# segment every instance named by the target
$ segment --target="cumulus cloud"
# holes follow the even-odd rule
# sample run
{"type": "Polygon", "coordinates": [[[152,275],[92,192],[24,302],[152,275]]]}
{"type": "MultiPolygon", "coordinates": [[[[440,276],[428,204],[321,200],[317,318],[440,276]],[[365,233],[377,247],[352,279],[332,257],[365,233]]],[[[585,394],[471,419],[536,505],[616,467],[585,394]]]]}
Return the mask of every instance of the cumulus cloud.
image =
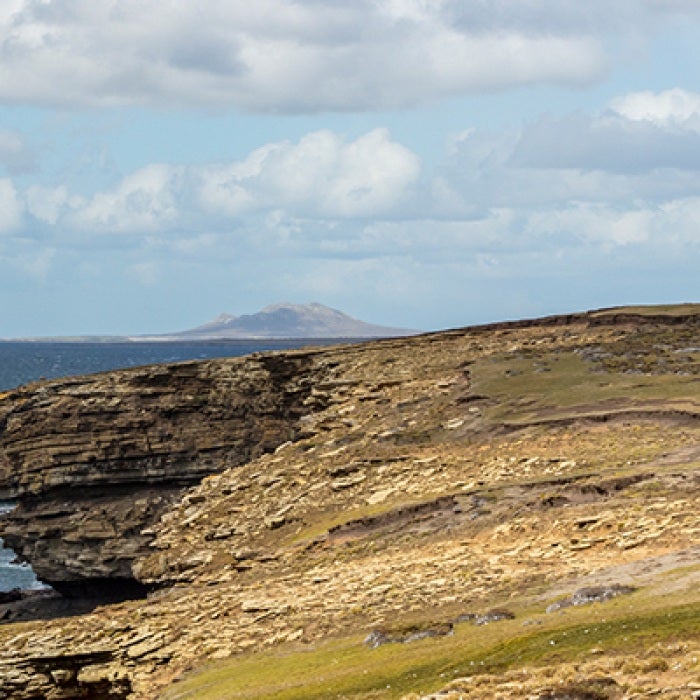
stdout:
{"type": "Polygon", "coordinates": [[[273,0],[203,0],[195,4],[147,0],[114,3],[107,0],[70,0],[60,3],[41,0],[11,0],[0,11],[0,98],[8,101],[59,105],[230,105],[254,111],[366,110],[409,105],[452,94],[536,83],[584,84],[601,77],[606,61],[602,42],[603,16],[610,22],[609,5],[587,3],[585,14],[575,2],[551,4],[538,0],[520,4],[446,1],[360,0],[351,3],[273,0]]]}
{"type": "Polygon", "coordinates": [[[113,190],[95,193],[88,201],[75,200],[69,218],[72,223],[82,228],[98,232],[113,233],[143,233],[159,230],[178,223],[180,212],[178,201],[182,186],[183,168],[154,163],[126,176],[113,190]]]}
{"type": "Polygon", "coordinates": [[[199,183],[199,197],[204,207],[211,212],[234,216],[263,209],[282,209],[300,215],[337,218],[379,216],[387,214],[403,200],[420,173],[420,163],[416,155],[404,146],[392,140],[386,129],[376,129],[350,142],[329,130],[308,134],[296,144],[285,142],[270,144],[254,151],[242,161],[201,169],[196,173],[199,183]]]}
{"type": "Polygon", "coordinates": [[[640,122],[648,122],[665,127],[675,127],[700,132],[700,94],[683,90],[679,88],[675,88],[657,93],[646,91],[627,94],[612,101],[610,107],[616,113],[629,120],[640,122]]]}
{"type": "Polygon", "coordinates": [[[657,168],[674,168],[696,170],[700,168],[700,131],[665,128],[664,124],[646,120],[635,120],[605,116],[600,117],[581,114],[574,114],[559,118],[544,117],[526,128],[512,158],[513,165],[541,168],[561,168],[596,169],[614,172],[630,173],[657,168]]]}
{"type": "Polygon", "coordinates": [[[138,253],[138,263],[125,266],[126,273],[143,285],[160,285],[168,266],[178,261],[212,264],[250,260],[319,261],[350,265],[352,261],[375,261],[361,269],[373,269],[383,261],[413,261],[422,266],[445,266],[490,279],[513,275],[516,257],[544,260],[574,250],[655,250],[660,244],[670,249],[699,244],[700,197],[695,160],[700,161],[699,136],[693,129],[630,118],[606,104],[598,113],[545,117],[521,128],[488,133],[470,127],[448,140],[443,163],[431,170],[385,129],[375,129],[353,139],[327,130],[312,132],[296,141],[270,142],[235,161],[196,165],[151,164],[129,174],[111,187],[86,196],[71,194],[66,187],[30,187],[20,197],[9,180],[0,181],[0,202],[5,201],[4,213],[15,211],[4,228],[17,231],[24,209],[43,226],[42,235],[55,244],[64,236],[72,245],[109,246],[138,253]]]}
{"type": "MultiPolygon", "coordinates": [[[[51,225],[55,225],[66,208],[69,204],[69,195],[68,190],[65,186],[53,187],[48,187],[37,185],[31,185],[25,193],[25,197],[27,209],[32,216],[41,221],[51,225]]],[[[82,200],[76,199],[75,203],[76,205],[82,200]]]]}
{"type": "Polygon", "coordinates": [[[230,228],[231,224],[256,215],[288,220],[292,217],[340,219],[395,216],[417,182],[421,171],[420,161],[412,151],[392,139],[386,129],[375,129],[351,141],[330,131],[312,132],[295,144],[287,141],[268,144],[253,151],[242,160],[201,166],[152,164],[127,175],[111,189],[98,192],[87,198],[70,196],[64,187],[54,188],[30,187],[25,196],[31,214],[48,224],[66,223],[83,231],[110,234],[145,234],[184,229],[192,220],[198,226],[230,228]]]}
{"type": "Polygon", "coordinates": [[[649,209],[618,211],[611,207],[600,204],[582,204],[574,203],[568,207],[535,212],[528,217],[525,226],[526,230],[538,236],[559,237],[571,237],[578,241],[603,243],[607,247],[647,242],[653,231],[655,213],[649,209]]]}

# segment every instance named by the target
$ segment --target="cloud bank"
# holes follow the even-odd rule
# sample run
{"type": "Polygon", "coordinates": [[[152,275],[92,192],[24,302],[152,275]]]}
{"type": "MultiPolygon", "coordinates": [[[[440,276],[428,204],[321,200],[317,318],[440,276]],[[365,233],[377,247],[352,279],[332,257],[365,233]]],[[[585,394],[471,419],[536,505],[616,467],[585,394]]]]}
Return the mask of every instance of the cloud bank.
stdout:
{"type": "Polygon", "coordinates": [[[227,243],[241,255],[376,259],[404,254],[447,263],[458,255],[590,245],[610,247],[698,240],[700,147],[700,95],[676,90],[666,93],[633,93],[616,98],[595,113],[574,113],[559,118],[543,117],[518,129],[487,133],[473,128],[453,137],[439,166],[426,168],[416,154],[381,127],[352,139],[328,129],[309,133],[296,141],[270,142],[237,160],[198,165],[149,164],[125,176],[112,187],[85,196],[67,191],[66,186],[17,188],[10,178],[0,180],[1,234],[22,237],[33,231],[44,241],[82,246],[167,248],[171,255],[189,256],[227,243]]]}
{"type": "Polygon", "coordinates": [[[608,64],[603,40],[611,25],[628,21],[636,27],[647,13],[633,13],[639,2],[620,2],[616,10],[598,0],[586,4],[585,12],[578,3],[531,0],[527,3],[400,0],[357,0],[349,3],[314,0],[202,0],[196,3],[168,3],[163,0],[63,0],[7,0],[0,9],[0,99],[6,102],[60,106],[229,106],[248,111],[296,112],[373,110],[409,106],[450,95],[534,84],[582,85],[601,78],[608,64]]]}
{"type": "MultiPolygon", "coordinates": [[[[268,144],[251,152],[243,160],[189,167],[156,163],[145,166],[125,176],[111,189],[96,192],[88,197],[70,194],[65,188],[30,187],[24,195],[26,207],[33,218],[53,229],[65,228],[96,235],[136,235],[205,227],[228,229],[248,218],[282,212],[287,217],[326,220],[358,220],[395,215],[406,203],[420,175],[420,160],[411,150],[393,140],[387,130],[378,128],[351,141],[328,130],[309,133],[296,143],[285,141],[268,144]]],[[[10,179],[0,182],[0,197],[7,201],[7,227],[17,226],[17,215],[9,216],[19,205],[10,179]]]]}

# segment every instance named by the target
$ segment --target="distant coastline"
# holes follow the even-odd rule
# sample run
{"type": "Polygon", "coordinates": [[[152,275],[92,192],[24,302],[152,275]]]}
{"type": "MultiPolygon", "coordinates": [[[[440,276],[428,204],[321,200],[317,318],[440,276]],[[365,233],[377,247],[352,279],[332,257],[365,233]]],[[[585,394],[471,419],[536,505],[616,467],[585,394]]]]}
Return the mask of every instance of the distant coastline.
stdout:
{"type": "Polygon", "coordinates": [[[70,336],[5,338],[4,341],[19,342],[69,343],[144,343],[237,341],[246,342],[267,342],[272,341],[291,342],[312,341],[317,344],[332,342],[354,341],[388,337],[403,337],[418,334],[417,330],[379,325],[359,320],[339,311],[315,302],[307,304],[293,304],[285,302],[268,306],[255,313],[238,316],[223,313],[211,321],[197,327],[177,332],[118,335],[95,334],[70,336]]]}
{"type": "Polygon", "coordinates": [[[161,344],[180,344],[184,343],[206,345],[237,345],[261,343],[266,344],[278,344],[285,347],[289,343],[309,345],[323,345],[361,342],[376,339],[377,337],[340,336],[326,337],[299,337],[295,336],[281,337],[250,336],[246,337],[221,337],[185,338],[174,335],[114,336],[87,336],[50,336],[7,338],[0,338],[0,344],[93,344],[97,345],[114,344],[132,345],[148,343],[161,344]]]}

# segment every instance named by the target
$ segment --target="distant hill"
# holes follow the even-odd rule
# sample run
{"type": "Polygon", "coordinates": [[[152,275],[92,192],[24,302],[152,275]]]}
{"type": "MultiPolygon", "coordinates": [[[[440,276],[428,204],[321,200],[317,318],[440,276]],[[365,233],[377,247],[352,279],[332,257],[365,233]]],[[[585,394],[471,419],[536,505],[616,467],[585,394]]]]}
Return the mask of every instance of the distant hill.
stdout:
{"type": "Polygon", "coordinates": [[[341,312],[318,303],[302,304],[280,303],[268,306],[256,313],[237,316],[224,313],[208,323],[189,330],[161,336],[174,339],[299,338],[368,338],[405,336],[417,334],[416,330],[388,327],[372,324],[356,319],[341,312]]]}

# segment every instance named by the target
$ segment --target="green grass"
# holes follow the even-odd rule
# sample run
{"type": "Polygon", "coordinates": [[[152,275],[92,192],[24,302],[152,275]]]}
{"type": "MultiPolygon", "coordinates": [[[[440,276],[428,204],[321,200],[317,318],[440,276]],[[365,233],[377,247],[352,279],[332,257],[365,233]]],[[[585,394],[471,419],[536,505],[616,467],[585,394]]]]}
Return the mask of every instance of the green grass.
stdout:
{"type": "Polygon", "coordinates": [[[397,494],[378,504],[366,504],[354,506],[348,510],[320,510],[305,513],[306,520],[312,521],[283,542],[287,545],[292,545],[310,542],[316,538],[326,535],[332,528],[339,527],[358,520],[375,517],[401,507],[423,502],[431,499],[429,494],[420,498],[396,500],[402,494],[397,494]]]}
{"type": "Polygon", "coordinates": [[[427,490],[418,495],[412,495],[401,493],[398,489],[395,493],[390,495],[386,500],[376,504],[353,505],[350,509],[329,509],[313,511],[308,511],[305,515],[306,523],[301,529],[282,541],[284,545],[290,546],[308,543],[319,537],[326,535],[332,528],[339,527],[364,519],[384,515],[400,509],[427,503],[455,494],[455,489],[444,491],[433,491],[427,490]]]}
{"type": "Polygon", "coordinates": [[[664,315],[675,316],[696,314],[700,314],[700,304],[696,303],[687,303],[685,304],[655,305],[641,306],[627,306],[599,311],[592,314],[594,316],[603,316],[614,315],[623,313],[636,314],[645,316],[652,315],[664,315]]]}
{"type": "Polygon", "coordinates": [[[467,623],[458,626],[454,636],[402,644],[389,644],[376,649],[366,647],[359,636],[324,643],[309,650],[278,650],[237,658],[211,666],[175,685],[163,696],[164,700],[223,700],[239,698],[267,700],[317,700],[332,698],[373,698],[390,700],[411,692],[425,693],[439,689],[452,678],[525,666],[536,666],[586,659],[594,648],[610,653],[642,653],[656,642],[700,638],[700,603],[683,603],[681,598],[652,597],[640,593],[599,604],[567,609],[564,614],[536,615],[539,625],[524,626],[522,614],[516,620],[475,627],[467,623]]]}
{"type": "Polygon", "coordinates": [[[595,371],[594,366],[573,353],[551,353],[535,359],[529,358],[502,356],[481,361],[475,364],[472,370],[474,392],[497,400],[497,405],[485,411],[488,419],[515,422],[531,420],[546,414],[549,419],[608,410],[631,408],[650,409],[662,403],[668,408],[697,408],[698,382],[686,376],[674,375],[646,375],[614,373],[595,371]],[[536,371],[544,366],[547,371],[536,371]]]}

